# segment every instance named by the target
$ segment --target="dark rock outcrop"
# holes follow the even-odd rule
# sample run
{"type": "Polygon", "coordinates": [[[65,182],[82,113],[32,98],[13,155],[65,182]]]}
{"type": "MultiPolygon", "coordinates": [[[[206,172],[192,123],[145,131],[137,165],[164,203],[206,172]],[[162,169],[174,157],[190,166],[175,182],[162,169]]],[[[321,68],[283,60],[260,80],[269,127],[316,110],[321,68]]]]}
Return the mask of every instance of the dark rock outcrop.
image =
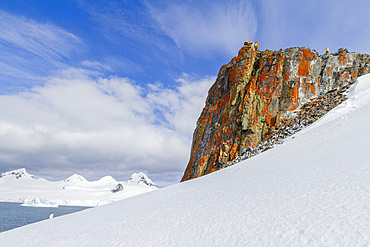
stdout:
{"type": "Polygon", "coordinates": [[[28,173],[25,168],[21,168],[16,170],[10,171],[3,173],[0,174],[0,178],[11,177],[16,179],[27,178],[34,178],[34,176],[28,173]]]}
{"type": "Polygon", "coordinates": [[[120,191],[123,191],[124,189],[123,185],[119,183],[120,184],[116,184],[118,185],[113,189],[112,190],[113,193],[116,193],[120,191]]]}
{"type": "Polygon", "coordinates": [[[297,47],[276,51],[258,51],[258,43],[246,42],[237,55],[229,63],[222,66],[217,79],[209,91],[205,106],[197,122],[197,126],[194,132],[190,160],[183,177],[183,181],[204,175],[254,155],[266,149],[270,148],[284,137],[313,122],[345,99],[342,92],[360,76],[370,71],[370,55],[350,52],[346,49],[340,49],[335,53],[320,55],[315,51],[305,47],[297,47]]]}

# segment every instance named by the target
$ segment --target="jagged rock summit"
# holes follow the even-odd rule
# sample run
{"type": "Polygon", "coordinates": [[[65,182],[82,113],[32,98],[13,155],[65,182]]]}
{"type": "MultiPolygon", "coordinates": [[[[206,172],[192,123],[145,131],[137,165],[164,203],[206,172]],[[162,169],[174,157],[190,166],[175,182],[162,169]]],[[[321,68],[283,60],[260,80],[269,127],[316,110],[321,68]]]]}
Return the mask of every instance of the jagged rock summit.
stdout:
{"type": "Polygon", "coordinates": [[[1,173],[0,178],[6,178],[4,177],[11,178],[19,179],[24,178],[34,178],[34,176],[28,173],[25,168],[21,168],[19,169],[18,169],[6,172],[5,173],[1,173]]]}
{"type": "Polygon", "coordinates": [[[259,51],[257,42],[246,42],[238,54],[227,64],[222,66],[215,82],[209,91],[205,106],[198,120],[194,133],[189,163],[181,181],[187,180],[204,175],[222,168],[236,161],[246,158],[271,147],[282,138],[315,121],[328,111],[345,100],[343,93],[358,77],[370,72],[370,55],[352,52],[342,48],[336,52],[320,55],[315,51],[305,47],[297,47],[276,51],[259,51]]]}

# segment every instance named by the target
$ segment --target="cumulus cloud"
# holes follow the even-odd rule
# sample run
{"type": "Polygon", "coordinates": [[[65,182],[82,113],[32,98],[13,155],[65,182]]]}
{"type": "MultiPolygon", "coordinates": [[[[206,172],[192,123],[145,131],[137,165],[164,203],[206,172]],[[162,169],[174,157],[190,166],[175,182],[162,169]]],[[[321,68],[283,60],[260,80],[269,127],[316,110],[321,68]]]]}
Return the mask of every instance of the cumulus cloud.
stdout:
{"type": "Polygon", "coordinates": [[[175,1],[167,2],[163,4],[153,3],[147,5],[152,15],[153,19],[159,23],[163,30],[176,44],[180,48],[192,54],[203,54],[210,55],[214,52],[221,53],[231,56],[241,47],[244,41],[253,40],[255,36],[257,26],[257,22],[253,7],[250,1],[175,1]]]}
{"type": "Polygon", "coordinates": [[[128,78],[110,77],[103,77],[98,73],[87,70],[73,68],[65,71],[57,77],[51,77],[44,86],[38,86],[27,92],[0,96],[0,164],[10,168],[26,167],[38,174],[59,178],[78,172],[94,180],[100,176],[110,174],[119,179],[127,179],[132,172],[139,171],[147,172],[155,180],[178,182],[188,161],[191,134],[204,103],[207,91],[214,78],[195,79],[185,75],[178,79],[174,87],[170,89],[158,83],[147,88],[140,87],[128,78]]]}

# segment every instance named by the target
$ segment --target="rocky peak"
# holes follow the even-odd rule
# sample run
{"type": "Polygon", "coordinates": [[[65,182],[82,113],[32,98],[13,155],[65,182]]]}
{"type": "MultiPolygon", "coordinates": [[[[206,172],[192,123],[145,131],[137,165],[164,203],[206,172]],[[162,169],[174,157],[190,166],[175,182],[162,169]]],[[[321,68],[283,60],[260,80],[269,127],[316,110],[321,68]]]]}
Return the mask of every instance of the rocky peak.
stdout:
{"type": "Polygon", "coordinates": [[[115,193],[125,190],[124,189],[124,188],[122,184],[120,183],[118,184],[117,185],[113,190],[112,188],[112,192],[115,193]]]}
{"type": "Polygon", "coordinates": [[[342,91],[356,80],[360,76],[370,71],[370,55],[350,52],[346,49],[340,49],[335,53],[320,55],[315,51],[305,47],[295,47],[277,51],[259,51],[257,42],[246,42],[238,54],[229,63],[222,66],[215,82],[209,91],[205,106],[198,120],[194,133],[190,159],[183,177],[182,181],[201,176],[224,167],[246,155],[259,150],[263,143],[267,141],[273,142],[272,138],[279,140],[278,136],[286,129],[292,130],[292,126],[298,129],[314,121],[325,113],[321,106],[323,103],[327,112],[345,99],[340,95],[342,91]],[[309,113],[307,110],[312,102],[316,102],[316,112],[309,113]],[[311,117],[311,121],[302,122],[306,115],[311,117]],[[333,97],[328,94],[333,92],[339,97],[333,97]]]}
{"type": "Polygon", "coordinates": [[[23,178],[34,178],[34,176],[28,173],[25,168],[21,168],[16,170],[6,172],[1,174],[0,178],[5,177],[10,177],[18,179],[23,178]]]}

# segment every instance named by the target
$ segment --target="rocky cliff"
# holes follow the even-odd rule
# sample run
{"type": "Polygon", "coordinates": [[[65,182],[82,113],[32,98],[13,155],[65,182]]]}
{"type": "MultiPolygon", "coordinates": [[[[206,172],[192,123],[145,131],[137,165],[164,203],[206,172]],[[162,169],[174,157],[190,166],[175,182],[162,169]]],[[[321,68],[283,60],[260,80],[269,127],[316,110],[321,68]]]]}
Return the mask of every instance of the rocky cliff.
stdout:
{"type": "Polygon", "coordinates": [[[198,120],[194,133],[189,163],[182,179],[184,181],[210,173],[272,147],[283,138],[292,133],[311,123],[340,103],[345,100],[343,93],[358,77],[370,71],[370,55],[350,52],[346,49],[340,49],[335,53],[320,55],[315,51],[305,47],[297,47],[276,51],[258,51],[259,43],[245,42],[238,55],[220,69],[217,79],[209,91],[205,106],[198,120]]]}

